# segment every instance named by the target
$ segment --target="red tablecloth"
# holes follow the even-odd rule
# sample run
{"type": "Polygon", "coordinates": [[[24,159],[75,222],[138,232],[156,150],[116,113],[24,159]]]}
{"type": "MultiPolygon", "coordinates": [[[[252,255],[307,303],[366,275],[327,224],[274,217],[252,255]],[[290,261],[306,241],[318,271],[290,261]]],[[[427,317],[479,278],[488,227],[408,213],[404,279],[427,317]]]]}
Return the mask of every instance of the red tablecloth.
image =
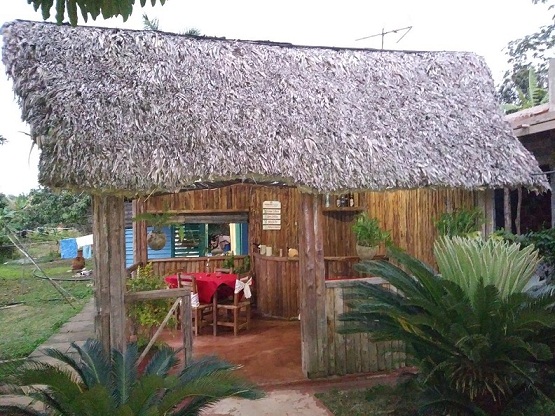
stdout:
{"type": "MultiPolygon", "coordinates": [[[[182,278],[188,275],[194,276],[197,284],[199,299],[200,303],[210,303],[214,294],[218,291],[218,296],[225,297],[232,295],[235,287],[235,283],[238,276],[237,274],[216,273],[205,273],[200,272],[196,273],[182,273],[182,278]]],[[[166,276],[164,279],[167,284],[172,288],[177,288],[177,274],[166,276]]]]}

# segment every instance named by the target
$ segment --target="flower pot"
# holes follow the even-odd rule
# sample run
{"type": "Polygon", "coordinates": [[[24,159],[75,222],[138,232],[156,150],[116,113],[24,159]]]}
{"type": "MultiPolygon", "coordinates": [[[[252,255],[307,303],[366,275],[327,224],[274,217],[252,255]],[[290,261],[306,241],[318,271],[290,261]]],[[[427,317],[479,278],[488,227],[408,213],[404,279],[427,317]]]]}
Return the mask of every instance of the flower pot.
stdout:
{"type": "Polygon", "coordinates": [[[153,250],[160,250],[165,247],[166,243],[166,236],[164,232],[162,231],[155,231],[153,230],[148,234],[147,239],[147,243],[149,247],[153,250]]]}
{"type": "Polygon", "coordinates": [[[362,246],[357,244],[356,246],[356,250],[357,254],[361,260],[371,260],[376,255],[378,250],[378,246],[369,247],[367,246],[362,246]]]}

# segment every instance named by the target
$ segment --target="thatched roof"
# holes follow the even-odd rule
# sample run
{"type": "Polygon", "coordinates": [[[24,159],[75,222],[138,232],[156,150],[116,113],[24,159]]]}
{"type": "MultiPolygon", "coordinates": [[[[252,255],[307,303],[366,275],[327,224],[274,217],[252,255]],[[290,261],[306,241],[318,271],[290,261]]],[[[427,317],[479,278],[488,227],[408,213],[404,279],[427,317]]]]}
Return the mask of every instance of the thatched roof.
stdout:
{"type": "Polygon", "coordinates": [[[142,193],[153,191],[175,191],[198,181],[263,180],[294,184],[316,192],[369,189],[375,190],[431,186],[472,188],[522,185],[540,189],[547,185],[532,155],[522,147],[503,118],[495,98],[492,78],[484,60],[471,53],[435,52],[402,52],[296,46],[276,43],[203,38],[147,31],[61,26],[40,22],[16,21],[3,26],[3,59],[22,108],[23,119],[30,124],[32,136],[42,149],[39,181],[46,186],[99,192],[142,193]]]}

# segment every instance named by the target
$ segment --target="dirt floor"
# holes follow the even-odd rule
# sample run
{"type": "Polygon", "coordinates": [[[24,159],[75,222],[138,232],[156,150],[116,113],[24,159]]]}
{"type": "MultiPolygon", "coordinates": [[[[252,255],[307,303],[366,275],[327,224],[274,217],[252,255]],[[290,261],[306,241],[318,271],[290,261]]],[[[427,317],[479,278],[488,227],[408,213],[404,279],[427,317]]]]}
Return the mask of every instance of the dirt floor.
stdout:
{"type": "MultiPolygon", "coordinates": [[[[268,319],[254,318],[251,322],[251,329],[240,331],[238,336],[234,336],[232,332],[220,328],[216,337],[212,336],[211,327],[204,328],[204,333],[193,338],[193,353],[194,357],[209,355],[216,355],[220,358],[243,367],[237,372],[260,386],[273,386],[298,382],[306,380],[301,370],[301,355],[300,322],[268,319]]],[[[180,334],[165,333],[163,340],[174,348],[181,347],[180,334]]]]}

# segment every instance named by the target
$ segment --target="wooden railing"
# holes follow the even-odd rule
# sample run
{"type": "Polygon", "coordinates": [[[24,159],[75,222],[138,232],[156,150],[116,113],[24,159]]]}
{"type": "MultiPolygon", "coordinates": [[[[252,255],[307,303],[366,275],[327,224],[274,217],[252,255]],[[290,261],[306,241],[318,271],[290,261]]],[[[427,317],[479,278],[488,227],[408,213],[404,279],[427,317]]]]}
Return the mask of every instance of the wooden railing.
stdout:
{"type": "MultiPolygon", "coordinates": [[[[214,256],[210,257],[201,257],[179,258],[158,259],[148,260],[152,263],[154,274],[162,277],[180,272],[204,272],[208,262],[210,271],[212,271],[216,268],[222,268],[225,261],[230,258],[224,256],[214,256]]],[[[234,256],[234,267],[240,267],[247,256],[234,256]]]]}
{"type": "MultiPolygon", "coordinates": [[[[348,279],[369,277],[367,274],[356,271],[354,266],[362,261],[358,256],[348,256],[334,257],[328,256],[324,257],[325,265],[325,273],[326,279],[348,279]]],[[[386,260],[387,256],[376,256],[374,260],[386,260]]]]}
{"type": "Polygon", "coordinates": [[[147,291],[135,292],[127,292],[125,295],[125,304],[136,302],[172,298],[177,298],[168,312],[162,323],[155,333],[145,349],[141,354],[137,363],[138,364],[142,361],[164,328],[170,318],[181,304],[181,326],[183,338],[184,360],[184,366],[191,362],[192,356],[192,316],[190,296],[191,290],[191,286],[187,286],[177,289],[168,289],[147,291]]]}
{"type": "Polygon", "coordinates": [[[340,320],[340,316],[349,310],[345,297],[345,293],[359,282],[363,281],[372,284],[382,285],[394,290],[385,280],[377,277],[369,278],[334,280],[329,280],[325,282],[326,292],[325,300],[326,304],[326,319],[327,331],[325,337],[321,340],[322,344],[327,346],[327,356],[325,360],[328,375],[340,375],[386,371],[391,371],[405,366],[405,355],[400,341],[374,341],[370,333],[361,333],[343,334],[337,331],[343,324],[340,320]]]}

